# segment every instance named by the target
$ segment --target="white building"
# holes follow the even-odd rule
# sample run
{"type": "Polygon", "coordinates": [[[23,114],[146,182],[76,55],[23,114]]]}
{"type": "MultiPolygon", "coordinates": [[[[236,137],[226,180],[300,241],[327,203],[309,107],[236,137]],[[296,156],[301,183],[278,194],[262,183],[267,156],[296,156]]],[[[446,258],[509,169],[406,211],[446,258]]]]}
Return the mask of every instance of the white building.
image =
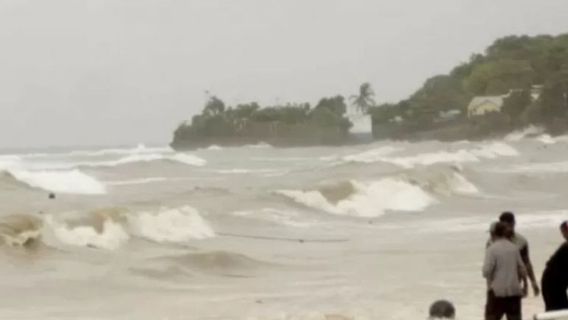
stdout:
{"type": "Polygon", "coordinates": [[[468,106],[467,111],[468,117],[472,117],[481,116],[491,113],[497,112],[501,112],[503,106],[504,100],[508,95],[502,95],[498,96],[480,96],[474,97],[468,106]]]}
{"type": "Polygon", "coordinates": [[[351,121],[353,125],[350,130],[350,133],[360,135],[372,135],[372,121],[371,116],[360,111],[358,107],[350,106],[347,111],[347,118],[351,121]]]}
{"type": "MultiPolygon", "coordinates": [[[[490,113],[497,112],[501,112],[504,102],[504,100],[508,97],[514,92],[522,91],[522,89],[512,89],[508,93],[504,95],[492,96],[480,96],[474,97],[470,103],[467,108],[468,117],[482,116],[490,113]]],[[[543,85],[532,85],[530,92],[531,100],[534,101],[538,100],[541,94],[543,89],[543,85]]]]}

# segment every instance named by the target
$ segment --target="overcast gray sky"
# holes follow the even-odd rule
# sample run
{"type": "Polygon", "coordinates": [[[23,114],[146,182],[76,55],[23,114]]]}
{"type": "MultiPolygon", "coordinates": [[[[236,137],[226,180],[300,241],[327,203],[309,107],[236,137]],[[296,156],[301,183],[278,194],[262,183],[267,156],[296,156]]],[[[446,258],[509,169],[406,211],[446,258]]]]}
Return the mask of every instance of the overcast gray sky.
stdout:
{"type": "Polygon", "coordinates": [[[449,71],[456,64],[467,60],[472,53],[481,51],[497,37],[512,34],[568,33],[568,0],[198,0],[0,0],[0,148],[84,145],[113,145],[141,143],[168,143],[175,125],[201,110],[207,89],[231,104],[244,101],[271,103],[279,101],[314,101],[323,96],[355,93],[360,82],[369,81],[375,89],[377,101],[396,101],[412,93],[428,76],[449,71]]]}

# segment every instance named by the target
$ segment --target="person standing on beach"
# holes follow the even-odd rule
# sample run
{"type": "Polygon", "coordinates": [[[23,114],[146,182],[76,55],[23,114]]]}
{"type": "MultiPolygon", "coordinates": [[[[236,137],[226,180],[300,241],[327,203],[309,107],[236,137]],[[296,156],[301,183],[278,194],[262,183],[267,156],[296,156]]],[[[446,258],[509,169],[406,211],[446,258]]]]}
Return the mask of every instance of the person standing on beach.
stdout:
{"type": "Polygon", "coordinates": [[[510,239],[518,248],[523,262],[525,266],[527,271],[527,275],[530,280],[531,285],[534,295],[537,296],[540,294],[540,289],[537,281],[535,275],[529,253],[529,244],[526,238],[520,234],[515,230],[516,222],[515,215],[511,212],[504,212],[500,215],[499,220],[500,222],[505,224],[510,230],[510,239]]]}
{"type": "Polygon", "coordinates": [[[561,224],[560,229],[562,235],[565,240],[564,242],[551,257],[547,263],[542,278],[542,290],[546,311],[552,311],[568,309],[568,299],[567,295],[568,283],[568,221],[566,221],[561,224]]]}
{"type": "Polygon", "coordinates": [[[506,224],[500,222],[495,225],[494,232],[495,241],[487,248],[482,271],[483,277],[487,280],[489,285],[488,300],[486,307],[486,320],[500,320],[505,314],[508,320],[522,320],[522,315],[521,300],[524,294],[521,285],[521,279],[526,276],[526,268],[521,258],[520,253],[516,245],[509,240],[510,232],[506,224]]]}

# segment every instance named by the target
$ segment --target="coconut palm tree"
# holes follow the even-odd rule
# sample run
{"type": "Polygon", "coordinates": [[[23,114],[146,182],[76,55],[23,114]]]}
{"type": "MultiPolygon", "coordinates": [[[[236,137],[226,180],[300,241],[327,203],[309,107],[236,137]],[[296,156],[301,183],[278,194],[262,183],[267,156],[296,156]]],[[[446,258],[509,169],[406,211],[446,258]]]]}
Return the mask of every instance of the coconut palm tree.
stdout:
{"type": "Polygon", "coordinates": [[[363,83],[359,89],[359,94],[351,96],[352,105],[356,106],[359,111],[365,114],[368,112],[371,107],[375,105],[375,102],[373,98],[374,93],[369,83],[363,83]]]}

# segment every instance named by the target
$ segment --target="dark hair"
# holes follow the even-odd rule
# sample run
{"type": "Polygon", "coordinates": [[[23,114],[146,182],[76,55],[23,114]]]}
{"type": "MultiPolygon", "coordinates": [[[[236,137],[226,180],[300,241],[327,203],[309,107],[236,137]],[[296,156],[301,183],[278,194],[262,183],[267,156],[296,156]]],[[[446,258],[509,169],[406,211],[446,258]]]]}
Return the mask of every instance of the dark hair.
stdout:
{"type": "Polygon", "coordinates": [[[563,231],[568,231],[568,221],[565,221],[561,223],[560,228],[563,231]]]}
{"type": "Polygon", "coordinates": [[[438,300],[433,303],[430,307],[429,314],[430,318],[453,319],[455,316],[455,309],[452,303],[446,300],[438,300]]]}
{"type": "Polygon", "coordinates": [[[505,223],[501,222],[499,222],[495,224],[494,231],[494,236],[498,238],[502,238],[506,236],[507,234],[508,228],[505,223]]]}
{"type": "Polygon", "coordinates": [[[500,215],[499,220],[501,222],[511,224],[515,224],[515,215],[511,212],[507,211],[505,212],[504,212],[500,215]]]}

